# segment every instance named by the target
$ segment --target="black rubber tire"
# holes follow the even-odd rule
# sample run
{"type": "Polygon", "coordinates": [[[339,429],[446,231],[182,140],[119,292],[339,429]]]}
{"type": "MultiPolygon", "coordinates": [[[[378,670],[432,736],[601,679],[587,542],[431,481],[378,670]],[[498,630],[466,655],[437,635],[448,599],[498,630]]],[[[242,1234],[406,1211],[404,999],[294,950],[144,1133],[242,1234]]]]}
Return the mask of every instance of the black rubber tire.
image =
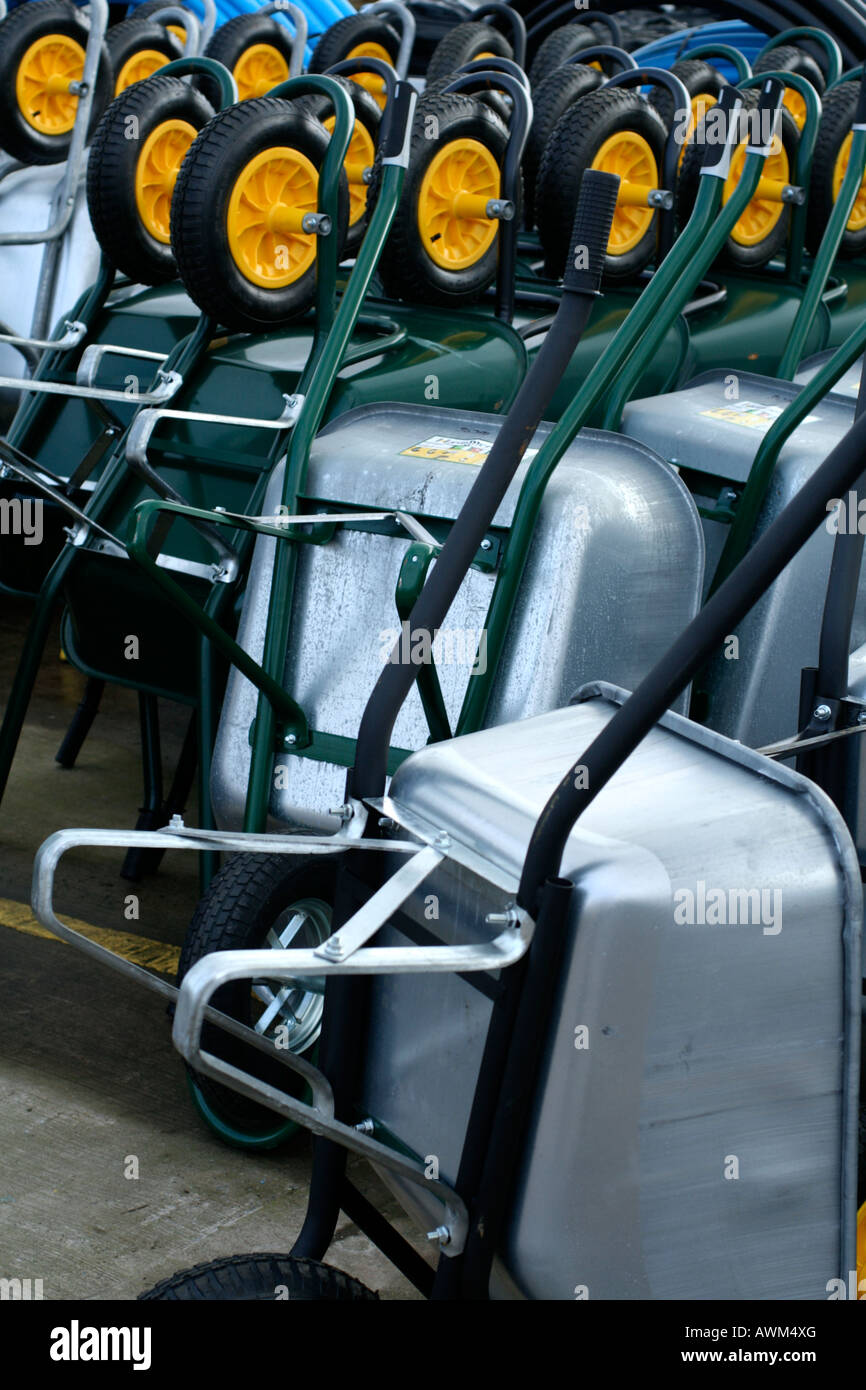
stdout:
{"type": "Polygon", "coordinates": [[[822,74],[826,88],[830,72],[830,57],[821,44],[816,41],[806,38],[798,38],[794,45],[809,55],[817,64],[822,74]]]}
{"type": "MultiPolygon", "coordinates": [[[[593,30],[593,26],[574,21],[551,31],[540,45],[532,61],[529,72],[530,84],[534,95],[537,88],[559,68],[586,48],[600,45],[610,45],[612,41],[609,32],[601,36],[593,30]]],[[[613,60],[605,58],[600,60],[603,71],[609,74],[619,70],[619,65],[613,60]]]]}
{"type": "MultiPolygon", "coordinates": [[[[792,209],[788,205],[767,238],[757,246],[745,247],[729,238],[719,257],[719,263],[741,269],[757,269],[765,265],[784,250],[787,242],[792,209]]],[[[702,142],[693,140],[687,145],[681,167],[676,194],[677,222],[682,229],[690,217],[697,195],[698,185],[703,158],[702,142]]],[[[795,120],[783,107],[781,133],[792,175],[795,168],[800,136],[795,120]]],[[[747,105],[752,108],[757,107],[758,95],[754,88],[742,93],[747,105]]]]}
{"type": "MultiPolygon", "coordinates": [[[[136,6],[127,17],[136,20],[143,20],[177,2],[177,0],[146,0],[136,6]]],[[[158,21],[162,27],[176,26],[181,27],[176,20],[168,18],[164,21],[158,21]]]]}
{"type": "MultiPolygon", "coordinates": [[[[703,94],[712,96],[717,100],[728,83],[724,77],[710,64],[699,59],[687,59],[673,65],[670,71],[684,83],[690,99],[703,94]]],[[[675,117],[676,105],[673,95],[665,86],[657,85],[652,88],[649,94],[649,99],[661,117],[668,131],[671,131],[675,117]]]]}
{"type": "MultiPolygon", "coordinates": [[[[285,287],[271,288],[253,284],[242,275],[229,250],[226,220],[232,190],[242,169],[256,154],[276,144],[298,149],[320,170],[330,137],[319,123],[296,104],[265,96],[241,103],[221,112],[204,128],[186,156],[174,192],[171,214],[171,242],[180,275],[192,300],[226,328],[262,332],[302,316],[314,300],[316,274],[315,260],[300,278],[285,287]]],[[[337,227],[333,231],[341,254],[348,226],[349,195],[345,172],[341,177],[337,227]]]]}
{"type": "Polygon", "coordinates": [[[354,48],[365,43],[375,43],[380,45],[391,55],[392,63],[396,62],[400,44],[399,36],[392,27],[387,24],[381,16],[358,14],[348,16],[331,26],[320,38],[313,53],[308,70],[314,73],[323,73],[335,64],[345,59],[354,48]]]}
{"type": "MultiPolygon", "coordinates": [[[[491,89],[478,91],[471,94],[490,108],[507,127],[510,121],[510,105],[503,92],[491,89]]],[[[451,73],[432,82],[426,82],[423,95],[428,98],[441,94],[455,78],[455,74],[451,73]]]]}
{"type": "MultiPolygon", "coordinates": [[[[349,79],[336,75],[334,79],[348,92],[353,105],[356,124],[360,123],[365,128],[373,143],[374,158],[369,168],[374,168],[376,155],[383,112],[371,94],[365,89],[349,79]]],[[[363,213],[353,222],[351,216],[344,247],[344,257],[354,256],[362,240],[368,223],[370,211],[369,190],[363,213]]],[[[316,120],[326,120],[334,114],[330,101],[325,96],[309,96],[300,99],[298,103],[300,108],[308,111],[316,120]]]]}
{"type": "Polygon", "coordinates": [[[423,245],[417,221],[417,204],[423,178],[432,159],[447,141],[465,138],[477,140],[491,150],[501,167],[507,143],[507,130],[490,108],[473,96],[457,93],[421,98],[417,105],[412,130],[409,165],[401,199],[379,267],[379,274],[387,295],[411,301],[452,307],[476,302],[497,276],[498,237],[494,238],[489,248],[477,263],[459,271],[445,269],[432,260],[423,245]],[[426,122],[432,115],[438,122],[438,139],[428,139],[426,122]]]}
{"type": "Polygon", "coordinates": [[[378,1295],[356,1280],[337,1269],[319,1262],[277,1254],[251,1254],[226,1257],[179,1272],[140,1295],[138,1301],[278,1301],[278,1295],[293,1301],[359,1301],[378,1300],[378,1295]]]}
{"type": "Polygon", "coordinates": [[[416,22],[416,30],[409,71],[412,76],[425,77],[430,59],[438,43],[456,24],[472,19],[472,10],[460,0],[409,0],[408,6],[416,22]]]}
{"type": "MultiPolygon", "coordinates": [[[[812,166],[809,194],[806,237],[809,250],[815,252],[820,244],[834,205],[833,176],[842,145],[852,128],[858,102],[859,82],[845,82],[824,95],[823,110],[812,166]]],[[[866,229],[858,231],[845,231],[838,252],[839,257],[848,259],[866,253],[866,229]]]]}
{"type": "Polygon", "coordinates": [[[475,60],[481,53],[491,53],[499,57],[513,58],[513,49],[507,39],[489,24],[476,21],[468,21],[454,27],[436,47],[427,70],[427,81],[433,82],[454,72],[465,64],[475,60]]]}
{"type": "Polygon", "coordinates": [[[176,278],[177,270],[171,246],[156,239],[144,225],[138,211],[135,192],[136,170],[144,143],[160,123],[172,119],[182,119],[200,131],[214,115],[212,107],[200,93],[176,77],[156,75],[131,87],[114,100],[97,129],[90,153],[87,172],[87,200],[91,224],[100,246],[113,265],[136,283],[154,285],[176,278]],[[137,123],[138,137],[129,139],[130,117],[137,123]]]}
{"type": "MultiPolygon", "coordinates": [[[[239,854],[229,860],[198,904],[184,940],[178,968],[178,986],[195,962],[211,952],[264,947],[269,929],[292,903],[313,898],[332,903],[337,866],[331,857],[314,856],[304,860],[294,856],[239,854]]],[[[273,1112],[205,1076],[189,1073],[205,1103],[224,1123],[254,1139],[272,1136],[262,1147],[276,1147],[295,1129],[273,1112]]],[[[245,1047],[215,1027],[206,1025],[203,1036],[207,1049],[222,1059],[240,1065],[285,1091],[301,1094],[303,1087],[285,1066],[245,1047]]],[[[251,1022],[251,998],[249,982],[240,980],[217,991],[211,1002],[214,1007],[245,1023],[251,1022]]],[[[315,1038],[303,1052],[308,1053],[317,1045],[315,1038]]]]}
{"type": "Polygon", "coordinates": [[[151,50],[163,54],[167,63],[183,56],[183,49],[176,37],[160,24],[154,21],[139,20],[134,16],[109,29],[106,34],[106,45],[110,56],[114,78],[113,96],[117,96],[133,84],[129,83],[120,91],[115,90],[125,63],[142,49],[151,50]]]}
{"type": "MultiPolygon", "coordinates": [[[[554,278],[562,275],[570,245],[574,216],[584,172],[591,167],[597,151],[608,138],[621,132],[632,131],[643,136],[652,150],[661,179],[667,131],[657,111],[630,89],[603,87],[579,100],[567,109],[548,140],[538,172],[535,194],[536,222],[545,256],[546,273],[554,278]]],[[[634,278],[650,263],[656,251],[656,214],[638,245],[625,254],[605,256],[605,275],[613,281],[634,278]]]]}
{"type": "Polygon", "coordinates": [[[826,86],[824,75],[818,62],[804,49],[795,44],[779,46],[760,56],[753,65],[753,74],[758,75],[765,72],[777,71],[788,72],[800,75],[809,81],[816,89],[819,96],[823,96],[826,86]]]}
{"type": "MultiPolygon", "coordinates": [[[[73,39],[85,49],[89,31],[82,20],[80,12],[69,0],[29,0],[8,14],[0,23],[0,148],[22,164],[47,165],[63,161],[67,155],[72,132],[50,135],[36,130],[24,119],[16,95],[16,76],[25,52],[39,39],[54,33],[73,39]]],[[[88,133],[93,133],[111,97],[113,86],[111,62],[104,44],[98,68],[88,133]]]]}
{"type": "Polygon", "coordinates": [[[569,64],[552,71],[533,91],[533,118],[523,156],[524,202],[525,225],[530,230],[535,224],[535,191],[539,169],[546,145],[563,114],[573,103],[601,86],[605,77],[599,70],[583,64],[569,64]]]}
{"type": "Polygon", "coordinates": [[[285,62],[286,68],[285,78],[289,76],[292,53],[292,35],[287,27],[272,17],[253,12],[237,16],[221,26],[214,32],[205,49],[205,55],[222,63],[234,75],[237,66],[244,53],[254,45],[264,44],[276,50],[285,62]]]}

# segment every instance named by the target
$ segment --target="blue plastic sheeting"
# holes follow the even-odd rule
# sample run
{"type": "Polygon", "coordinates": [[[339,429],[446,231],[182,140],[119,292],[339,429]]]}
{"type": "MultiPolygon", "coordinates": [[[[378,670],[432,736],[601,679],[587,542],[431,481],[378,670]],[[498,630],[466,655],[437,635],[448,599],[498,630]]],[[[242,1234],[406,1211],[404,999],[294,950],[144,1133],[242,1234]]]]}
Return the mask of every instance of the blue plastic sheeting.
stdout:
{"type": "MultiPolygon", "coordinates": [[[[307,16],[310,37],[314,40],[340,19],[356,13],[355,7],[347,0],[293,0],[307,16]]],[[[217,0],[217,27],[238,15],[255,12],[261,8],[265,0],[217,0]]],[[[182,0],[201,18],[203,13],[201,5],[197,0],[182,0]]],[[[306,50],[306,63],[311,59],[314,44],[309,44],[306,50]]],[[[133,13],[136,6],[142,0],[132,0],[129,6],[129,13],[133,13]]],[[[280,16],[276,16],[291,31],[291,22],[280,16]]],[[[177,0],[166,0],[166,4],[179,2],[177,0]]]]}
{"type": "MultiPolygon", "coordinates": [[[[713,42],[724,43],[738,50],[753,64],[768,41],[768,35],[739,20],[714,23],[673,34],[657,40],[635,51],[633,56],[643,65],[653,65],[668,69],[678,61],[688,56],[690,50],[702,44],[713,42]]],[[[732,65],[723,61],[709,60],[728,80],[736,80],[736,74],[732,65]]]]}

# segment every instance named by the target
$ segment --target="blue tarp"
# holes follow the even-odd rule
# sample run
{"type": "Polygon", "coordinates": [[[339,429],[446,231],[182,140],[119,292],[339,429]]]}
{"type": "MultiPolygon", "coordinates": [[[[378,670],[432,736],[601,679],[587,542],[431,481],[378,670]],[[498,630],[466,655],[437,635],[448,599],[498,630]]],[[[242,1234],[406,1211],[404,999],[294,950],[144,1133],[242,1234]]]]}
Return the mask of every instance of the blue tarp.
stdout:
{"type": "MultiPolygon", "coordinates": [[[[634,56],[641,65],[652,65],[668,69],[676,62],[688,56],[689,50],[703,44],[713,42],[724,43],[740,51],[750,63],[754,62],[768,41],[768,35],[739,20],[712,23],[666,36],[635,51],[634,56]]],[[[721,60],[709,59],[728,80],[736,80],[736,73],[732,65],[721,60]]]]}

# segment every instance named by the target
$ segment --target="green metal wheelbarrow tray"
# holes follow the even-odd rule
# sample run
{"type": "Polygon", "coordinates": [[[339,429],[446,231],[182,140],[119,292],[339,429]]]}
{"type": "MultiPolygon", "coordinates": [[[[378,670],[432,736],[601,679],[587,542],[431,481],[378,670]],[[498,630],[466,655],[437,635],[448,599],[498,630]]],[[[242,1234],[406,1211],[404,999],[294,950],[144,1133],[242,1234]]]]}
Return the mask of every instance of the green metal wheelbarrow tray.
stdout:
{"type": "MultiPolygon", "coordinates": [[[[170,451],[178,478],[189,485],[192,500],[205,501],[195,483],[196,464],[232,465],[235,459],[256,470],[270,453],[255,427],[281,418],[287,397],[294,395],[311,354],[325,337],[314,316],[279,334],[240,335],[239,344],[201,316],[179,284],[138,290],[116,285],[116,274],[104,256],[99,278],[56,332],[57,345],[45,352],[36,375],[38,385],[6,379],[26,396],[6,440],[0,442],[7,490],[14,494],[34,479],[37,468],[43,482],[67,493],[68,500],[82,506],[123,444],[131,417],[147,405],[176,406],[170,451]],[[107,366],[122,375],[118,385],[97,385],[107,366]],[[236,410],[226,413],[226,402],[237,402],[236,410]]],[[[450,315],[389,302],[360,310],[356,334],[342,367],[353,388],[348,400],[337,392],[330,413],[348,408],[357,399],[416,398],[441,386],[452,400],[497,411],[511,399],[527,366],[527,352],[506,326],[469,310],[465,329],[450,315]],[[417,370],[429,361],[429,373],[417,370]]],[[[9,542],[0,555],[0,587],[17,594],[35,595],[61,543],[69,505],[46,501],[50,531],[37,553],[9,542]]],[[[221,81],[224,106],[231,103],[230,78],[212,60],[198,59],[169,64],[160,75],[203,69],[221,81]]],[[[531,108],[525,104],[516,140],[524,141],[531,108]]],[[[386,64],[377,64],[391,89],[395,78],[386,64]]],[[[152,445],[155,454],[167,447],[158,437],[152,445]]],[[[516,175],[522,142],[511,160],[516,175]]],[[[237,506],[237,498],[226,496],[223,501],[237,506]]],[[[351,71],[358,62],[337,65],[351,71]]]]}

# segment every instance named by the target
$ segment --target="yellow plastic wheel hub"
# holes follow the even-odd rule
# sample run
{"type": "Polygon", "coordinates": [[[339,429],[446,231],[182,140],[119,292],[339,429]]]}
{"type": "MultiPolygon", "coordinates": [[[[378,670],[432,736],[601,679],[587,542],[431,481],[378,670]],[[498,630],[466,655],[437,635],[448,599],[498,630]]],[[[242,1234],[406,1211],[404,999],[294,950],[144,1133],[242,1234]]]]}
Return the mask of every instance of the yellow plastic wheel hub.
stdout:
{"type": "Polygon", "coordinates": [[[682,167],[688,145],[709,110],[717,104],[718,98],[707,93],[699,93],[691,98],[691,115],[686,134],[681,150],[678,163],[678,168],[682,167]]]}
{"type": "MultiPolygon", "coordinates": [[[[373,96],[380,108],[384,109],[386,102],[386,89],[384,81],[376,72],[359,72],[351,75],[351,80],[361,86],[373,96]]],[[[366,58],[376,58],[393,66],[393,58],[384,46],[375,42],[365,42],[356,46],[346,55],[346,59],[366,58]]]]}
{"type": "Polygon", "coordinates": [[[168,32],[178,39],[180,43],[184,46],[186,45],[187,37],[186,29],[182,26],[178,24],[170,23],[167,27],[168,32]]]}
{"type": "Polygon", "coordinates": [[[264,95],[280,83],[289,79],[289,64],[279,50],[270,44],[261,43],[252,45],[242,54],[233,68],[233,72],[241,101],[264,95]]]}
{"type": "MultiPolygon", "coordinates": [[[[788,154],[780,137],[776,134],[770,154],[765,161],[763,174],[754,197],[733,230],[732,238],[735,243],[744,247],[758,246],[766,240],[780,221],[785,209],[782,199],[782,190],[789,183],[790,173],[788,154]]],[[[738,183],[745,165],[747,146],[745,141],[734,154],[731,164],[731,170],[725,185],[722,203],[727,203],[738,183]]]]}
{"type": "Polygon", "coordinates": [[[805,98],[797,91],[790,87],[786,87],[783,103],[797,124],[798,129],[802,131],[805,126],[807,118],[807,110],[805,98]]]}
{"type": "Polygon", "coordinates": [[[141,49],[132,54],[123,64],[115,82],[114,95],[118,95],[136,82],[145,80],[171,61],[166,55],[154,49],[141,49]]]}
{"type": "Polygon", "coordinates": [[[651,227],[655,211],[646,204],[650,192],[659,186],[658,166],[652,148],[644,137],[635,132],[626,130],[610,137],[601,145],[592,162],[593,169],[618,175],[622,179],[607,249],[610,256],[624,255],[636,248],[651,227]]]}
{"type": "Polygon", "coordinates": [[[16,97],[19,108],[27,124],[41,134],[55,136],[68,133],[74,124],[79,97],[69,91],[69,83],[83,79],[85,49],[73,39],[63,34],[49,34],[34,41],[23,55],[16,72],[16,97]]]}
{"type": "Polygon", "coordinates": [[[306,155],[290,147],[272,147],[255,156],[242,170],[232,189],[227,215],[227,231],[230,254],[244,278],[256,285],[272,289],[282,288],[300,279],[314,263],[316,255],[316,236],[302,231],[303,216],[317,210],[318,170],[306,155]]]}
{"type": "Polygon", "coordinates": [[[499,198],[500,170],[495,156],[485,145],[474,139],[462,138],[450,142],[436,153],[423,178],[417,205],[417,222],[422,244],[434,263],[447,270],[461,270],[473,266],[483,258],[495,239],[498,228],[497,221],[486,217],[486,206],[491,199],[499,198]]]}
{"type": "Polygon", "coordinates": [[[170,209],[174,187],[183,159],[198,133],[190,123],[179,119],[171,119],[159,124],[146,139],[136,164],[135,187],[136,204],[140,218],[147,231],[155,240],[166,245],[170,243],[170,209]]]}
{"type": "MultiPolygon", "coordinates": [[[[372,169],[375,157],[375,147],[372,137],[366,127],[356,118],[344,165],[348,181],[350,202],[349,215],[349,226],[353,227],[365,214],[369,190],[363,176],[366,169],[372,169]]],[[[330,116],[323,121],[324,126],[331,134],[335,125],[335,116],[330,116]]]]}
{"type": "MultiPolygon", "coordinates": [[[[853,130],[847,136],[841,147],[834,166],[833,175],[833,197],[834,203],[838,199],[842,184],[848,168],[853,138],[853,130]]],[[[865,175],[845,230],[852,232],[858,232],[866,229],[866,175],[865,175]]]]}

